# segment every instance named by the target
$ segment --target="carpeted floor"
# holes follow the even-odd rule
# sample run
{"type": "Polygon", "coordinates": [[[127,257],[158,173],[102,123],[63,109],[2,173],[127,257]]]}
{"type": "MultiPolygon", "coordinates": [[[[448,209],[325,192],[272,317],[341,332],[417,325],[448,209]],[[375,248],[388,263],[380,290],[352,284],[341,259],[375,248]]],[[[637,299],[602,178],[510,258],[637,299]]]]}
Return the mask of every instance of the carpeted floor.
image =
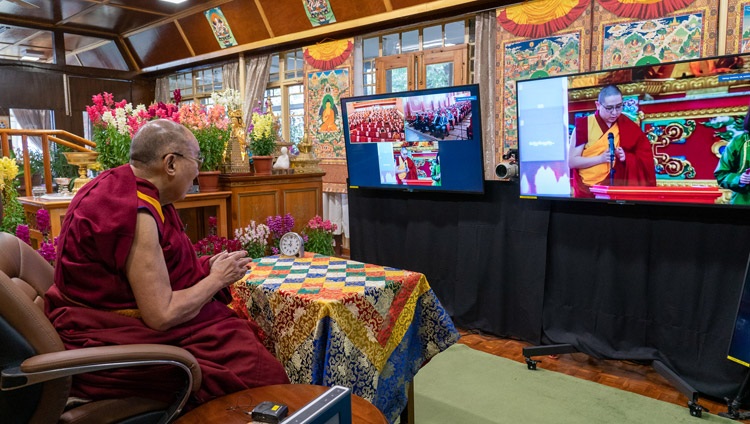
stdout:
{"type": "Polygon", "coordinates": [[[675,423],[698,424],[707,422],[714,423],[733,423],[734,421],[704,412],[702,419],[690,416],[687,408],[543,369],[528,370],[525,364],[477,351],[458,343],[436,356],[419,371],[415,379],[415,424],[464,423],[480,424],[501,423],[559,424],[604,423],[652,423],[656,424],[675,423]]]}

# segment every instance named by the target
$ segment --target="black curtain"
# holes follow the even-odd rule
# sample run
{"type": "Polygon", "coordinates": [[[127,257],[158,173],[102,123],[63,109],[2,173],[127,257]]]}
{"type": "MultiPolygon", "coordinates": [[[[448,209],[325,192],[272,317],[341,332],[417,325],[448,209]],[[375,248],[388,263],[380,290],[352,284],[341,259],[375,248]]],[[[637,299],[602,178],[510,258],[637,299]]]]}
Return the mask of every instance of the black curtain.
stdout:
{"type": "Polygon", "coordinates": [[[576,201],[519,199],[517,184],[487,181],[485,195],[470,195],[361,190],[349,190],[351,259],[423,272],[457,326],[538,343],[571,343],[579,350],[600,358],[644,360],[660,359],[701,393],[714,397],[734,396],[748,369],[725,359],[750,248],[750,228],[745,221],[749,210],[714,207],[651,205],[623,205],[576,201]]]}
{"type": "Polygon", "coordinates": [[[541,323],[546,261],[546,241],[549,218],[549,203],[541,201],[519,201],[517,186],[487,181],[485,195],[430,193],[410,193],[370,190],[349,190],[349,206],[352,259],[422,272],[456,324],[463,328],[475,328],[495,334],[523,339],[538,343],[541,339],[541,323]]]}

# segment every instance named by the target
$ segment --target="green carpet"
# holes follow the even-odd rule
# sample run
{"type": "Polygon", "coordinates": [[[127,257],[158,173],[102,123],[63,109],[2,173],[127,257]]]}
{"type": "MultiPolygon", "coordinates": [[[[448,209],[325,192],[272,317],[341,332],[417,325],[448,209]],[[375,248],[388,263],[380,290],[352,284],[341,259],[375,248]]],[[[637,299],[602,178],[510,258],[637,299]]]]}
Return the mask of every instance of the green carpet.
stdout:
{"type": "Polygon", "coordinates": [[[734,421],[704,412],[701,419],[690,416],[688,408],[654,399],[559,373],[539,368],[535,371],[527,369],[526,364],[480,352],[460,344],[456,344],[435,357],[417,373],[415,380],[415,424],[462,423],[482,424],[499,423],[563,424],[568,423],[653,423],[657,424],[674,423],[699,424],[707,422],[716,423],[734,423],[734,421]]]}

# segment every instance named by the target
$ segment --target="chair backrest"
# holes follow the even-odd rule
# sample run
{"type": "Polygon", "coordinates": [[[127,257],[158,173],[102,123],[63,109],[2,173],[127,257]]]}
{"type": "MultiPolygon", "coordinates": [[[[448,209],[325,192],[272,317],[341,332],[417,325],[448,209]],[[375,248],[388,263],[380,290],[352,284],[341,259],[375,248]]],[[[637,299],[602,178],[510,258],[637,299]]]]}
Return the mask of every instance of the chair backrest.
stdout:
{"type": "MultiPolygon", "coordinates": [[[[17,365],[32,355],[66,350],[55,329],[44,313],[44,294],[53,282],[53,267],[24,242],[9,233],[0,232],[0,370],[17,365]]],[[[70,391],[71,379],[66,378],[7,392],[0,392],[0,415],[4,423],[56,423],[64,408],[70,391]]]]}

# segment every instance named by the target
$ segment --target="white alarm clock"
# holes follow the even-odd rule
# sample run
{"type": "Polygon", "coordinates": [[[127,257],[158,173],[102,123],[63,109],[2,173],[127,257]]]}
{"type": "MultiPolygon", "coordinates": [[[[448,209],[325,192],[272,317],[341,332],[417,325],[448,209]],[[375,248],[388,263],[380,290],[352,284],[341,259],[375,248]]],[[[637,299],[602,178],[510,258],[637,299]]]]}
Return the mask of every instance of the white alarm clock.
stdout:
{"type": "Polygon", "coordinates": [[[304,242],[302,238],[298,233],[294,232],[287,232],[280,238],[279,247],[280,254],[283,256],[294,257],[300,257],[304,256],[304,242]]]}

